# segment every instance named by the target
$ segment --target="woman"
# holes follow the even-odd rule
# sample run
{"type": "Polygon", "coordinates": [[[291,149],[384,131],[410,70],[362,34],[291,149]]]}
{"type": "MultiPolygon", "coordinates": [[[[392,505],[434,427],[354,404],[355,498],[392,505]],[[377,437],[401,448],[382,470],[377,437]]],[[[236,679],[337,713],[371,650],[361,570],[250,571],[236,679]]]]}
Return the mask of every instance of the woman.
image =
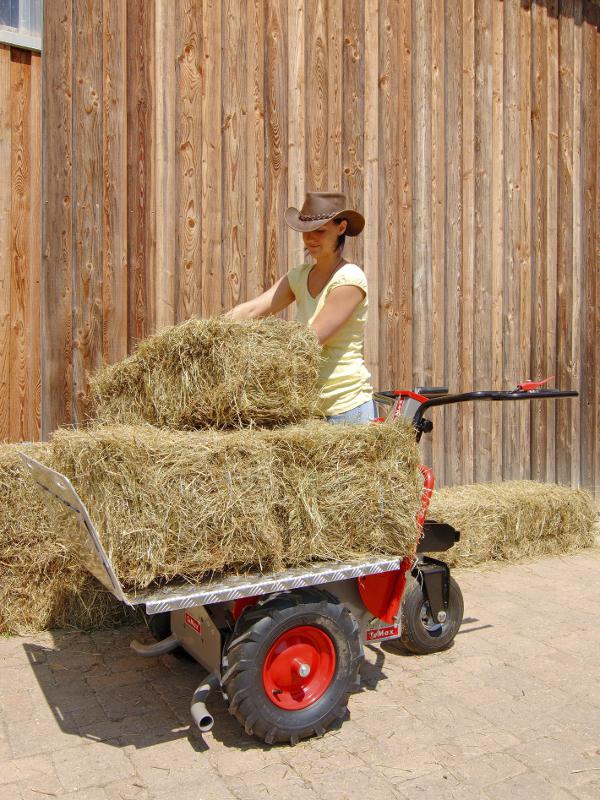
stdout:
{"type": "Polygon", "coordinates": [[[364,218],[357,212],[347,208],[344,194],[325,192],[307,193],[302,209],[289,208],[284,215],[288,227],[302,233],[306,250],[314,260],[313,264],[306,263],[294,268],[258,297],[237,306],[226,315],[232,320],[252,319],[276,314],[296,300],[297,320],[310,326],[316,334],[323,349],[323,359],[320,370],[319,385],[321,409],[330,422],[367,423],[376,416],[370,375],[364,363],[363,344],[368,305],[366,277],[360,267],[345,260],[342,255],[345,237],[359,235],[364,227],[364,218]]]}

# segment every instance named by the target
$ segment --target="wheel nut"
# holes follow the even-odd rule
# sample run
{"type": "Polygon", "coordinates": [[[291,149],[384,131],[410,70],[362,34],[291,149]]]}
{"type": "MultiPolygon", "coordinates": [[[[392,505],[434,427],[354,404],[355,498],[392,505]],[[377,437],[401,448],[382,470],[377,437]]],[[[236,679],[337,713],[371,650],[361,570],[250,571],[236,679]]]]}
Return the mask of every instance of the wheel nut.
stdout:
{"type": "Polygon", "coordinates": [[[304,662],[300,662],[297,667],[299,676],[305,679],[310,674],[311,670],[310,665],[304,662]]]}
{"type": "Polygon", "coordinates": [[[437,617],[437,619],[439,623],[443,623],[446,621],[447,617],[447,612],[442,610],[443,611],[438,612],[437,617]]]}

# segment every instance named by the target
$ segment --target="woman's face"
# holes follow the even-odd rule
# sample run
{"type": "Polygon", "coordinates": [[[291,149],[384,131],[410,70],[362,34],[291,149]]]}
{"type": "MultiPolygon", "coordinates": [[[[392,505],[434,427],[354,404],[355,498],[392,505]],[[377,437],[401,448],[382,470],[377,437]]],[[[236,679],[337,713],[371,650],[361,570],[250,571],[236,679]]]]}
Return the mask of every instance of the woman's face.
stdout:
{"type": "Polygon", "coordinates": [[[317,230],[303,233],[303,238],[304,244],[310,255],[317,259],[320,257],[333,254],[336,248],[338,237],[344,233],[347,226],[347,220],[341,220],[340,222],[334,221],[329,221],[317,230]]]}

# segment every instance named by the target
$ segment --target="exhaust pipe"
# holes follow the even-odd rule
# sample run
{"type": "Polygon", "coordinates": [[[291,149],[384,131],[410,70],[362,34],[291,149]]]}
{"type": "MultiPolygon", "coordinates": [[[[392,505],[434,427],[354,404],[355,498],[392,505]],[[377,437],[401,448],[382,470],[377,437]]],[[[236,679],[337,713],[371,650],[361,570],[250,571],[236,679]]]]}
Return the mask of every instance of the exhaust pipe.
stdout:
{"type": "Polygon", "coordinates": [[[172,634],[158,642],[153,642],[149,644],[145,644],[141,643],[137,640],[133,640],[130,644],[131,649],[138,655],[145,657],[157,657],[171,652],[181,644],[175,635],[176,634],[172,634]]]}
{"type": "Polygon", "coordinates": [[[214,724],[214,718],[208,711],[206,707],[206,701],[210,693],[219,683],[219,677],[212,673],[195,691],[192,698],[190,709],[191,717],[201,733],[205,733],[211,730],[214,724]]]}

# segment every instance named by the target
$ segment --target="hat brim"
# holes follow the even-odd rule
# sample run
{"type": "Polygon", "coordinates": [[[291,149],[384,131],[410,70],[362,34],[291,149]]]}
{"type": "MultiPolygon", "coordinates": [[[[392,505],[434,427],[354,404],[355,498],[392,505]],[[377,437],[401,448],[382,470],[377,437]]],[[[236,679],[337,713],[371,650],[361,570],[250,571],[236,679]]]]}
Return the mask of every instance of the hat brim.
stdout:
{"type": "Polygon", "coordinates": [[[308,232],[316,230],[320,228],[328,222],[341,219],[346,219],[348,224],[344,235],[355,236],[361,233],[364,227],[365,223],[364,217],[358,212],[348,209],[335,213],[330,217],[317,220],[305,221],[300,219],[301,214],[299,210],[293,207],[289,207],[285,212],[284,217],[286,224],[291,228],[299,232],[308,232]]]}

